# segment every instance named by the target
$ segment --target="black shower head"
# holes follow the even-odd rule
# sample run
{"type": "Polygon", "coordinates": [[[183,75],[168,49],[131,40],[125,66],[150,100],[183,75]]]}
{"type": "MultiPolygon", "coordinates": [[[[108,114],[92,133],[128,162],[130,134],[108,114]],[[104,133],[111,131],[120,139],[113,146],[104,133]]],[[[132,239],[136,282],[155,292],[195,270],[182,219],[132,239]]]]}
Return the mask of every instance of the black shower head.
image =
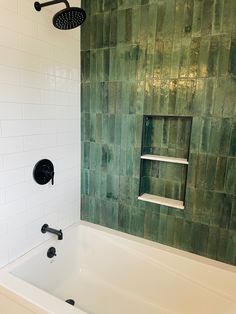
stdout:
{"type": "Polygon", "coordinates": [[[54,0],[52,1],[46,2],[41,4],[38,2],[34,2],[34,6],[37,11],[41,11],[41,8],[47,6],[52,5],[63,2],[66,6],[66,8],[62,10],[55,14],[53,18],[53,25],[57,28],[61,30],[69,30],[75,28],[79,26],[84,22],[86,18],[86,14],[84,10],[78,7],[70,7],[70,6],[67,0],[54,0]]]}
{"type": "Polygon", "coordinates": [[[55,15],[53,18],[53,25],[57,28],[63,30],[69,30],[75,28],[79,26],[83,23],[86,18],[86,14],[84,10],[80,8],[76,7],[70,7],[65,9],[64,9],[55,14],[55,15]]]}

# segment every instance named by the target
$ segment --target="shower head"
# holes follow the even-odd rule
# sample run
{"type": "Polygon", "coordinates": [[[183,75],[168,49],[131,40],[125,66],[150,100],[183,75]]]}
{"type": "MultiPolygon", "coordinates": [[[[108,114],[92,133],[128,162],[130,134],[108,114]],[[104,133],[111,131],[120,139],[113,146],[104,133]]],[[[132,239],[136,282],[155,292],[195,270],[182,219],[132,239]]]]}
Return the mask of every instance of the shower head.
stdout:
{"type": "Polygon", "coordinates": [[[57,28],[63,30],[69,30],[77,27],[81,25],[84,21],[86,17],[86,14],[84,10],[80,8],[76,7],[70,7],[62,10],[55,14],[55,15],[53,18],[53,25],[57,28]]]}
{"type": "Polygon", "coordinates": [[[84,22],[86,18],[86,14],[84,10],[82,8],[76,7],[70,7],[70,6],[67,0],[53,0],[55,1],[51,1],[40,4],[40,3],[35,1],[34,6],[37,11],[41,11],[41,8],[47,6],[52,5],[63,2],[66,6],[66,8],[60,11],[54,15],[53,20],[53,25],[57,28],[61,30],[69,30],[75,28],[79,26],[84,22]]]}

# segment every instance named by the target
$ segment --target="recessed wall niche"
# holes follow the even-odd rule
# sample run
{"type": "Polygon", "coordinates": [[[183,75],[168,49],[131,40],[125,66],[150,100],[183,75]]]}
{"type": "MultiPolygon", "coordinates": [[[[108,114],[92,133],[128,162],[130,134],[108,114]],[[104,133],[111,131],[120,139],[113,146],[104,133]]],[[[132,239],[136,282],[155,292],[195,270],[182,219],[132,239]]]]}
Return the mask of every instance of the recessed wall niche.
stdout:
{"type": "Polygon", "coordinates": [[[169,116],[145,115],[143,121],[142,142],[140,168],[140,182],[139,195],[138,199],[140,200],[180,209],[184,209],[185,203],[186,186],[188,171],[190,145],[192,124],[192,117],[188,116],[169,116]]]}

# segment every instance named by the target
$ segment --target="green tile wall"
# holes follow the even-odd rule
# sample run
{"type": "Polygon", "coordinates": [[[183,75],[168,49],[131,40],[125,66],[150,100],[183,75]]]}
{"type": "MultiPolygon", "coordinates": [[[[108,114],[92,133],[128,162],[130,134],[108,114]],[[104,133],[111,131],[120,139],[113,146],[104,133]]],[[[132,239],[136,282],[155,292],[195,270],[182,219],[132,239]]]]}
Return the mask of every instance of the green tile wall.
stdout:
{"type": "MultiPolygon", "coordinates": [[[[82,27],[82,202],[82,219],[224,262],[236,265],[236,21],[236,0],[82,0],[82,7],[86,10],[88,18],[82,27]],[[168,115],[193,115],[193,122],[188,180],[187,184],[186,207],[184,211],[139,201],[138,200],[142,121],[143,114],[168,115]]],[[[175,179],[169,183],[174,185],[175,179]]]]}

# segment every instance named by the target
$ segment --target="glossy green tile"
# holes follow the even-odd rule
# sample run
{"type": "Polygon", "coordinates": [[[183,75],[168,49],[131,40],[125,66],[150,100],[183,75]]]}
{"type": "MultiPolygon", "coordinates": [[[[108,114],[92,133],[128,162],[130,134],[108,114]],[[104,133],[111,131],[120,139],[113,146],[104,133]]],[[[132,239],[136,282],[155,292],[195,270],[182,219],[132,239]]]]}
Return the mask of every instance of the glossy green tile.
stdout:
{"type": "Polygon", "coordinates": [[[219,52],[219,37],[217,36],[212,36],[209,50],[209,56],[207,69],[209,77],[210,76],[216,76],[218,73],[219,52]]]}
{"type": "Polygon", "coordinates": [[[234,122],[232,128],[230,140],[230,144],[229,151],[230,156],[236,156],[236,122],[234,122]]]}
{"type": "Polygon", "coordinates": [[[219,149],[219,154],[226,156],[229,154],[230,141],[232,129],[232,122],[230,119],[226,118],[221,120],[220,131],[219,149]]]}
{"type": "Polygon", "coordinates": [[[117,13],[117,43],[125,43],[126,31],[126,10],[118,10],[117,13]]]}
{"type": "Polygon", "coordinates": [[[216,168],[217,160],[216,156],[208,156],[207,160],[206,171],[206,182],[205,186],[207,190],[212,190],[214,189],[214,185],[216,173],[216,168]]]}
{"type": "MultiPolygon", "coordinates": [[[[94,49],[97,48],[97,35],[98,31],[97,26],[97,16],[95,15],[91,15],[90,22],[90,49],[94,49]]],[[[96,1],[92,1],[93,4],[96,1]]]]}
{"type": "Polygon", "coordinates": [[[198,248],[196,252],[200,252],[201,255],[206,256],[207,256],[208,243],[209,235],[209,226],[207,225],[202,224],[201,226],[199,238],[200,238],[198,248]]]}
{"type": "Polygon", "coordinates": [[[158,236],[158,242],[165,244],[167,240],[167,224],[168,216],[164,214],[160,213],[159,227],[158,236]]]}
{"type": "Polygon", "coordinates": [[[173,245],[175,229],[175,216],[169,215],[168,214],[167,223],[167,233],[166,244],[171,246],[173,245]]]}
{"type": "Polygon", "coordinates": [[[192,33],[196,35],[200,35],[201,31],[202,18],[203,2],[204,1],[198,0],[193,0],[194,4],[193,18],[192,27],[192,33]]]}
{"type": "Polygon", "coordinates": [[[236,231],[236,198],[234,195],[233,200],[231,213],[230,222],[230,229],[236,231]]]}
{"type": "Polygon", "coordinates": [[[236,36],[233,36],[231,43],[230,50],[230,54],[229,58],[230,58],[229,68],[229,72],[234,76],[236,75],[236,36]]]}
{"type": "Polygon", "coordinates": [[[228,230],[224,229],[220,229],[219,240],[217,250],[217,259],[221,261],[224,261],[226,257],[227,251],[227,243],[229,239],[228,238],[228,230]]]}
{"type": "Polygon", "coordinates": [[[82,163],[83,161],[83,166],[85,169],[89,169],[90,167],[90,143],[88,142],[84,142],[83,149],[83,158],[82,163]]]}
{"type": "Polygon", "coordinates": [[[201,37],[200,49],[199,54],[198,71],[198,76],[201,77],[207,77],[208,75],[208,63],[210,59],[209,51],[210,49],[210,43],[209,38],[205,37],[201,37]]]}
{"type": "MultiPolygon", "coordinates": [[[[109,12],[104,12],[103,19],[103,37],[102,35],[103,41],[102,46],[105,47],[109,47],[110,45],[109,46],[110,40],[110,33],[111,17],[111,12],[107,11],[109,12]]],[[[101,27],[98,28],[101,29],[101,27]]]]}
{"type": "Polygon", "coordinates": [[[194,6],[194,1],[192,0],[187,0],[185,1],[184,14],[184,18],[183,16],[184,22],[184,30],[186,34],[185,35],[189,34],[190,35],[192,31],[193,18],[194,6]]]}
{"type": "Polygon", "coordinates": [[[211,116],[213,113],[215,92],[216,84],[215,80],[211,79],[209,79],[206,81],[205,92],[204,103],[204,107],[205,107],[203,111],[204,115],[209,116],[211,116]]]}
{"type": "Polygon", "coordinates": [[[130,207],[127,205],[123,203],[119,202],[118,209],[118,229],[121,231],[129,233],[130,227],[131,215],[130,211],[130,207]]]}
{"type": "Polygon", "coordinates": [[[221,156],[217,157],[216,171],[215,176],[215,181],[214,185],[216,190],[219,191],[224,191],[225,178],[226,174],[227,158],[225,157],[219,157],[221,156]]]}
{"type": "MultiPolygon", "coordinates": [[[[236,261],[235,237],[236,223],[236,182],[235,178],[236,162],[235,100],[236,80],[235,38],[236,30],[234,19],[236,5],[234,0],[126,0],[83,0],[82,4],[87,14],[87,19],[81,28],[82,51],[81,56],[81,111],[82,165],[81,180],[82,184],[81,215],[82,219],[109,227],[235,265],[236,261]],[[139,193],[140,157],[143,115],[162,115],[193,116],[185,210],[180,210],[136,200],[139,193]]],[[[188,158],[189,124],[180,119],[154,122],[149,119],[145,122],[146,135],[143,149],[144,153],[165,155],[182,158],[188,158]]],[[[145,161],[143,175],[141,179],[142,191],[179,199],[183,198],[183,183],[187,166],[165,165],[158,162],[145,161]]]]}
{"type": "Polygon", "coordinates": [[[179,73],[179,77],[181,78],[185,78],[189,77],[189,72],[190,54],[190,49],[191,39],[187,38],[183,38],[181,41],[181,47],[180,58],[179,73]]]}
{"type": "Polygon", "coordinates": [[[145,212],[144,210],[140,210],[133,208],[131,209],[130,226],[130,233],[136,236],[143,237],[144,237],[144,222],[145,212]]]}
{"type": "Polygon", "coordinates": [[[192,38],[190,45],[189,51],[190,55],[189,66],[189,76],[192,78],[196,77],[197,75],[199,59],[200,51],[201,38],[199,37],[194,37],[196,38],[192,38]]]}
{"type": "Polygon", "coordinates": [[[224,4],[222,20],[222,31],[223,33],[227,32],[231,32],[232,29],[234,24],[234,14],[235,12],[234,8],[235,2],[231,0],[224,0],[224,4]]]}
{"type": "Polygon", "coordinates": [[[193,252],[192,243],[192,229],[193,223],[189,221],[185,220],[183,226],[183,231],[182,238],[181,249],[183,249],[190,252],[193,252]]]}
{"type": "Polygon", "coordinates": [[[103,0],[104,2],[104,11],[109,10],[113,10],[117,9],[118,5],[118,0],[103,0]]]}
{"type": "Polygon", "coordinates": [[[126,44],[130,44],[132,41],[132,14],[133,10],[130,8],[126,10],[125,11],[125,36],[124,40],[126,44]]]}
{"type": "Polygon", "coordinates": [[[224,202],[224,194],[222,193],[217,193],[215,192],[212,196],[212,204],[211,202],[212,211],[211,224],[213,225],[220,226],[222,215],[224,207],[223,200],[224,202]]]}
{"type": "Polygon", "coordinates": [[[221,30],[223,14],[224,1],[220,0],[216,0],[214,4],[213,13],[213,25],[212,32],[215,33],[219,33],[221,30]]]}
{"type": "Polygon", "coordinates": [[[200,218],[201,223],[204,224],[209,225],[211,222],[212,221],[213,211],[215,208],[216,207],[214,203],[214,195],[217,193],[207,190],[203,190],[205,191],[201,191],[202,195],[201,217],[200,218]]]}
{"type": "Polygon", "coordinates": [[[228,235],[227,243],[226,258],[229,262],[229,263],[234,265],[236,262],[236,232],[234,231],[230,231],[228,235]]]}
{"type": "Polygon", "coordinates": [[[212,30],[213,15],[214,5],[214,0],[206,0],[208,1],[203,1],[202,17],[201,24],[201,29],[202,35],[207,35],[211,34],[212,30]]]}
{"type": "Polygon", "coordinates": [[[220,225],[221,228],[225,228],[228,229],[230,225],[231,214],[232,210],[233,202],[233,197],[234,196],[225,194],[223,198],[223,208],[221,220],[220,225]]]}
{"type": "Polygon", "coordinates": [[[83,82],[91,80],[90,79],[90,51],[82,51],[81,54],[81,60],[82,58],[81,67],[81,78],[83,82]]]}
{"type": "Polygon", "coordinates": [[[219,54],[218,71],[218,75],[221,76],[227,76],[229,71],[229,60],[230,52],[231,38],[230,36],[224,37],[222,36],[219,40],[219,54]]]}
{"type": "Polygon", "coordinates": [[[224,78],[219,79],[221,80],[225,83],[223,84],[224,92],[222,90],[224,97],[223,116],[224,117],[235,117],[235,112],[234,95],[236,83],[234,79],[229,80],[225,80],[224,78]]]}
{"type": "Polygon", "coordinates": [[[230,194],[234,194],[235,192],[235,185],[236,181],[235,177],[236,165],[236,158],[228,158],[227,161],[226,171],[225,182],[225,191],[229,193],[230,194]]]}
{"type": "Polygon", "coordinates": [[[207,247],[207,256],[208,256],[213,259],[216,259],[217,257],[217,252],[219,244],[220,230],[218,227],[214,226],[209,226],[208,246],[207,247]]]}
{"type": "Polygon", "coordinates": [[[117,12],[116,10],[112,10],[111,12],[111,16],[110,33],[110,47],[116,46],[117,42],[117,12]]]}
{"type": "Polygon", "coordinates": [[[204,153],[208,152],[209,147],[210,143],[210,139],[211,125],[212,122],[210,118],[205,118],[203,121],[203,125],[202,129],[201,138],[200,151],[204,153]]]}
{"type": "Polygon", "coordinates": [[[101,200],[101,203],[99,209],[99,223],[103,226],[109,227],[110,228],[117,229],[118,227],[118,208],[117,204],[110,201],[101,200]]]}
{"type": "Polygon", "coordinates": [[[144,225],[144,236],[145,238],[153,241],[157,241],[158,239],[158,231],[159,225],[160,213],[155,211],[151,209],[147,209],[145,212],[144,225]]]}

